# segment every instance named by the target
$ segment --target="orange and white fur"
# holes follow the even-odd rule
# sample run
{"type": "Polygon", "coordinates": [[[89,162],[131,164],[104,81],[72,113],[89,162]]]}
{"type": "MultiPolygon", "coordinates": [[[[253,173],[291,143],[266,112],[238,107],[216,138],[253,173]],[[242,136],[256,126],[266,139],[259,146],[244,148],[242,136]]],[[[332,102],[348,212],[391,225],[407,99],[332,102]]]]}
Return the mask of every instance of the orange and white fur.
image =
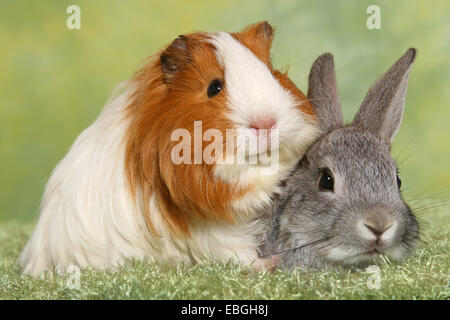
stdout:
{"type": "Polygon", "coordinates": [[[240,33],[197,33],[180,36],[161,52],[152,57],[131,80],[124,82],[106,105],[96,121],[79,135],[68,153],[55,168],[48,182],[42,201],[40,217],[34,232],[19,258],[19,263],[26,274],[36,275],[48,270],[64,271],[70,266],[105,268],[119,265],[133,258],[147,257],[161,263],[196,263],[206,259],[233,260],[249,265],[257,260],[257,237],[263,228],[258,218],[271,202],[272,197],[278,190],[278,185],[291,171],[306,149],[319,134],[314,111],[304,95],[282,72],[273,69],[270,60],[270,49],[274,31],[266,21],[249,26],[240,33]],[[226,129],[233,129],[239,134],[257,131],[268,123],[279,130],[279,169],[274,175],[262,175],[258,164],[174,164],[171,160],[171,149],[176,143],[170,139],[174,129],[183,128],[193,133],[194,121],[202,120],[204,130],[214,127],[224,133],[226,129]],[[222,86],[221,91],[211,98],[207,94],[208,86],[215,79],[219,79],[222,86]]]}

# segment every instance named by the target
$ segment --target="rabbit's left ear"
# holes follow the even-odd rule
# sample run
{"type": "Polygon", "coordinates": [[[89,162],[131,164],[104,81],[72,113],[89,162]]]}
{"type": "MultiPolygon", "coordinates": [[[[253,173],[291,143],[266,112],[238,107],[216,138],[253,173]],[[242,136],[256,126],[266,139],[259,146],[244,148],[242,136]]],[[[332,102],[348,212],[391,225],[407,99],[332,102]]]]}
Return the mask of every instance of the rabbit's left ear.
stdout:
{"type": "Polygon", "coordinates": [[[326,53],[316,59],[311,69],[309,76],[309,85],[307,97],[310,101],[319,120],[319,127],[325,132],[329,132],[343,125],[343,119],[342,110],[334,68],[334,60],[332,54],[326,53]]]}
{"type": "Polygon", "coordinates": [[[390,144],[399,128],[402,120],[404,109],[408,80],[410,69],[416,55],[416,49],[410,48],[380,79],[375,82],[369,90],[364,99],[361,106],[354,119],[353,125],[370,131],[383,139],[386,143],[390,144]]]}

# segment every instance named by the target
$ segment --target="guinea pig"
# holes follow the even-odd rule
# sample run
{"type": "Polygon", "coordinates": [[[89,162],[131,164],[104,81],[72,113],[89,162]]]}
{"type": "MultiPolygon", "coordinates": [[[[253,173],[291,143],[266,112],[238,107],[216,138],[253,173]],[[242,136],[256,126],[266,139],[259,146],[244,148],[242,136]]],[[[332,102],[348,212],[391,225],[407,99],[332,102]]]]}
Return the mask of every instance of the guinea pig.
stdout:
{"type": "Polygon", "coordinates": [[[134,77],[121,85],[94,123],[80,134],[67,154],[55,168],[46,186],[42,201],[39,222],[18,260],[25,274],[37,275],[48,270],[63,272],[71,265],[100,269],[117,266],[133,258],[147,258],[158,263],[193,264],[207,259],[234,260],[249,266],[257,261],[257,239],[264,228],[258,218],[279,190],[279,182],[287,178],[308,147],[321,133],[314,110],[306,97],[283,72],[273,69],[270,54],[274,30],[268,22],[253,24],[238,33],[195,33],[180,36],[159,53],[150,58],[134,77]],[[274,153],[278,155],[277,165],[269,173],[262,171],[269,165],[263,161],[238,163],[232,159],[245,146],[243,159],[274,153]],[[213,161],[207,161],[201,155],[212,150],[213,161]],[[228,148],[230,139],[237,143],[228,148]]]}
{"type": "Polygon", "coordinates": [[[308,96],[315,110],[324,134],[314,142],[299,162],[293,174],[286,180],[279,200],[274,202],[274,211],[268,221],[268,232],[264,244],[260,249],[260,255],[273,257],[268,263],[273,268],[288,270],[298,267],[305,269],[326,269],[360,267],[377,262],[383,254],[394,261],[401,261],[413,253],[419,236],[419,225],[411,210],[402,198],[400,190],[401,184],[396,163],[390,155],[390,145],[402,121],[409,73],[416,54],[416,49],[409,49],[369,90],[352,124],[344,126],[341,107],[335,78],[333,57],[330,53],[320,56],[313,65],[310,73],[308,96]]]}

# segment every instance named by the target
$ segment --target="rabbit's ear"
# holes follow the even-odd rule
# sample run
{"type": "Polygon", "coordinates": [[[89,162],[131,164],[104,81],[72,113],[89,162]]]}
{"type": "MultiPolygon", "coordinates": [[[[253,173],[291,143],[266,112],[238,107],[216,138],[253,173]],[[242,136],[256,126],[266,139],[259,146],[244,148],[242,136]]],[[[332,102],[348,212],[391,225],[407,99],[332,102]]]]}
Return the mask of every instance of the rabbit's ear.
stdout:
{"type": "Polygon", "coordinates": [[[334,64],[333,55],[329,53],[325,53],[316,59],[311,69],[309,76],[309,87],[307,96],[314,108],[319,120],[319,127],[326,132],[328,132],[343,125],[342,109],[337,86],[334,68],[334,64]]]}
{"type": "Polygon", "coordinates": [[[385,75],[376,81],[369,90],[361,106],[354,119],[354,125],[372,132],[390,144],[399,128],[402,120],[406,96],[409,72],[416,55],[416,49],[410,48],[385,74],[385,75]]]}

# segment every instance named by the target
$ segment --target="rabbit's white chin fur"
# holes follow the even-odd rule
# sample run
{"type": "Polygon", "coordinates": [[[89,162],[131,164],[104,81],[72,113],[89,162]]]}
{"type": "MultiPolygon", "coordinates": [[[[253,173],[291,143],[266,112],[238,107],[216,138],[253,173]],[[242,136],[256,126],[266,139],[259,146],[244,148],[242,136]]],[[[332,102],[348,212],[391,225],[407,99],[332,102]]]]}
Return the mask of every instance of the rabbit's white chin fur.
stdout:
{"type": "Polygon", "coordinates": [[[400,244],[393,247],[385,249],[378,254],[370,254],[364,251],[346,248],[339,247],[335,247],[330,250],[327,255],[326,258],[333,264],[348,266],[368,265],[367,264],[380,262],[382,259],[382,255],[386,256],[391,259],[397,262],[400,262],[404,260],[408,254],[407,255],[407,251],[403,250],[400,244]]]}
{"type": "Polygon", "coordinates": [[[253,219],[257,214],[257,210],[270,202],[270,191],[277,189],[272,183],[281,179],[281,175],[288,174],[287,168],[281,168],[280,175],[272,177],[261,189],[247,195],[234,203],[235,209],[246,210],[246,220],[234,224],[204,220],[192,220],[190,227],[191,237],[181,236],[177,237],[168,230],[155,203],[155,199],[151,197],[150,206],[151,220],[159,236],[152,235],[149,231],[142,213],[142,203],[134,200],[129,191],[124,168],[125,146],[124,138],[128,123],[123,114],[132,89],[125,83],[123,92],[109,102],[97,120],[79,136],[66,156],[55,168],[45,190],[41,208],[41,216],[34,232],[19,258],[19,263],[26,274],[36,275],[53,268],[63,272],[73,265],[83,268],[88,266],[98,269],[107,268],[122,264],[132,258],[148,257],[158,262],[177,263],[184,262],[189,264],[199,262],[207,257],[222,260],[233,259],[245,264],[250,264],[257,259],[255,238],[262,230],[262,222],[253,219]]]}

